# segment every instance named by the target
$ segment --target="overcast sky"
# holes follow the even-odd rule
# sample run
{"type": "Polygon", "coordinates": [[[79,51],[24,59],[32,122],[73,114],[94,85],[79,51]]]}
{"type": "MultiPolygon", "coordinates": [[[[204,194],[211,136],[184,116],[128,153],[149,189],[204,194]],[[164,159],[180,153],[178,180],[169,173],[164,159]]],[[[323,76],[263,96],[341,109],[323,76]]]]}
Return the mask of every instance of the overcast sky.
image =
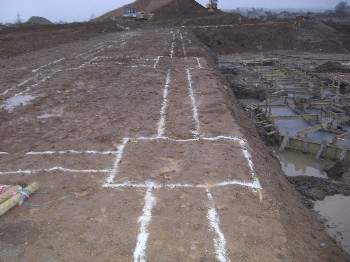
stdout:
{"type": "MultiPolygon", "coordinates": [[[[54,22],[63,21],[67,22],[80,21],[85,21],[89,19],[91,15],[98,16],[108,11],[113,10],[125,4],[132,2],[132,0],[0,0],[0,22],[3,23],[16,21],[17,14],[20,14],[22,21],[25,21],[32,16],[42,16],[54,22]]],[[[255,7],[278,8],[317,8],[332,9],[341,0],[219,0],[219,8],[224,9],[233,9],[237,7],[255,7]]],[[[209,1],[207,0],[196,0],[203,5],[204,5],[209,1]]],[[[350,0],[345,1],[350,5],[350,0]]]]}

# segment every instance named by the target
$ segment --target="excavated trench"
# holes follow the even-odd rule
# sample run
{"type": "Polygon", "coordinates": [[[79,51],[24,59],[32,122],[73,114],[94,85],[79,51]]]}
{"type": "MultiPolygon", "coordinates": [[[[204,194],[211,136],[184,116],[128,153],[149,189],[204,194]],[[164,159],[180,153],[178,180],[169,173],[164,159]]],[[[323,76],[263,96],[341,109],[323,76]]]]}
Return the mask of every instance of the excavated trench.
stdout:
{"type": "MultiPolygon", "coordinates": [[[[247,59],[262,59],[274,57],[278,57],[279,61],[284,65],[284,57],[292,56],[296,53],[307,53],[316,58],[312,53],[320,53],[325,54],[342,53],[346,60],[348,51],[346,42],[336,30],[320,21],[304,21],[299,27],[287,22],[242,25],[203,27],[194,27],[193,31],[197,38],[218,56],[218,66],[225,77],[241,106],[254,118],[258,121],[251,108],[267,98],[271,84],[259,81],[259,74],[249,66],[243,66],[241,61],[247,59]]],[[[314,156],[292,151],[278,152],[278,147],[274,146],[269,149],[280,161],[282,168],[290,182],[303,197],[303,201],[306,206],[314,210],[328,232],[346,252],[350,254],[350,225],[349,214],[344,212],[350,204],[350,197],[349,168],[346,168],[348,162],[337,164],[342,171],[336,172],[337,179],[328,171],[336,162],[327,159],[317,160],[314,156]]],[[[307,71],[309,64],[298,61],[294,61],[294,67],[302,71],[307,71]]],[[[258,131],[262,139],[270,146],[272,141],[258,125],[258,131]]],[[[284,109],[275,108],[274,113],[278,115],[285,115],[284,109]]],[[[326,139],[327,133],[318,132],[321,140],[326,139]]],[[[286,126],[289,131],[295,124],[286,126]]],[[[262,62],[261,66],[271,66],[266,64],[262,62]]],[[[311,58],[314,67],[317,66],[311,58]]],[[[346,140],[350,144],[350,140],[346,140]]]]}

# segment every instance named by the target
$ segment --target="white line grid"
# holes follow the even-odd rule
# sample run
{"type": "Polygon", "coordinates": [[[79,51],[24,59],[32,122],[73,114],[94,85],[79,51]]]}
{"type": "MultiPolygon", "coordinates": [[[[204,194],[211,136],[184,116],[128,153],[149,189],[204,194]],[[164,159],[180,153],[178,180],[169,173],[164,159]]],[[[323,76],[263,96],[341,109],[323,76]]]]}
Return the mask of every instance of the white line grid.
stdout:
{"type": "Polygon", "coordinates": [[[76,55],[75,58],[82,58],[85,60],[80,66],[76,67],[70,67],[58,69],[53,69],[49,66],[55,65],[67,60],[67,58],[63,57],[43,65],[31,71],[33,74],[37,73],[20,83],[0,93],[0,96],[5,96],[10,92],[27,84],[33,80],[33,84],[27,86],[22,92],[16,93],[13,97],[19,96],[29,92],[33,88],[45,82],[53,76],[61,72],[79,70],[84,68],[92,64],[92,62],[99,58],[96,55],[114,46],[118,43],[120,48],[127,40],[136,35],[136,33],[130,33],[126,35],[122,35],[120,40],[112,41],[108,41],[99,43],[93,48],[83,53],[76,55]]]}
{"type": "MultiPolygon", "coordinates": [[[[107,169],[95,170],[78,170],[61,167],[54,167],[45,169],[29,170],[23,170],[0,172],[0,175],[17,174],[27,175],[40,172],[51,172],[55,171],[73,173],[99,173],[106,174],[106,178],[102,188],[132,188],[145,190],[144,205],[141,216],[138,219],[139,229],[134,251],[133,256],[135,262],[143,262],[147,260],[147,244],[150,233],[148,229],[152,219],[152,211],[158,201],[154,194],[156,190],[163,189],[192,189],[205,190],[207,197],[208,205],[207,216],[209,228],[214,233],[213,246],[214,246],[216,259],[221,262],[231,261],[227,258],[226,241],[224,233],[220,227],[220,219],[215,204],[211,189],[226,186],[237,186],[241,188],[245,188],[255,192],[262,190],[260,183],[255,173],[251,154],[246,141],[237,137],[227,136],[205,137],[201,136],[199,115],[192,76],[192,71],[204,69],[201,63],[201,58],[197,57],[193,57],[197,62],[199,68],[187,68],[184,70],[188,83],[188,95],[191,101],[192,109],[192,118],[195,124],[195,129],[193,132],[193,138],[187,139],[176,139],[165,136],[166,126],[165,127],[168,106],[169,92],[171,88],[171,69],[167,69],[160,112],[160,117],[156,129],[156,135],[149,137],[128,137],[124,138],[115,151],[71,150],[27,152],[25,155],[35,156],[46,155],[83,154],[106,155],[115,155],[113,166],[107,169]],[[211,142],[216,141],[237,142],[240,146],[243,156],[246,160],[250,170],[249,181],[230,180],[211,184],[206,183],[200,184],[191,184],[181,183],[173,184],[169,183],[165,184],[160,184],[153,181],[145,181],[142,183],[135,183],[128,181],[121,183],[115,183],[125,151],[129,143],[135,141],[170,141],[176,143],[202,142],[204,141],[211,142]]],[[[78,70],[90,65],[100,57],[95,54],[103,52],[107,48],[114,46],[106,42],[97,44],[91,49],[76,56],[90,59],[77,68],[64,69],[67,70],[78,70]]],[[[179,37],[182,47],[184,58],[188,59],[184,40],[184,36],[179,29],[177,32],[169,32],[172,36],[172,42],[170,48],[170,58],[176,58],[174,49],[177,44],[176,38],[179,37]]],[[[50,65],[62,62],[65,58],[62,58],[42,66],[32,71],[38,72],[49,67],[50,65]]],[[[24,85],[38,76],[35,76],[14,87],[7,90],[0,95],[4,95],[16,88],[24,85]]],[[[48,79],[54,74],[65,70],[57,70],[50,73],[34,85],[38,85],[48,79]]],[[[156,70],[160,61],[165,56],[157,56],[152,67],[156,70]]],[[[125,44],[126,42],[124,35],[122,40],[114,42],[125,44]]],[[[0,155],[9,155],[9,152],[0,152],[0,155]]],[[[29,90],[22,91],[21,93],[29,91],[32,86],[29,86],[29,90]]]]}
{"type": "Polygon", "coordinates": [[[216,187],[234,185],[252,189],[254,191],[262,189],[260,183],[255,174],[254,165],[252,161],[251,156],[247,148],[245,141],[236,137],[224,136],[220,136],[216,137],[201,137],[197,138],[180,140],[181,139],[173,139],[166,137],[148,137],[126,138],[121,146],[118,147],[117,156],[114,166],[113,170],[107,178],[105,183],[102,187],[109,187],[116,188],[120,187],[127,188],[127,187],[134,188],[148,188],[151,184],[154,189],[167,188],[199,188],[216,187]],[[246,181],[232,180],[225,181],[213,184],[181,184],[159,184],[153,181],[146,181],[143,183],[136,184],[129,181],[122,183],[113,183],[115,178],[118,174],[119,166],[128,143],[128,142],[133,141],[161,141],[164,140],[179,143],[197,142],[206,141],[210,142],[215,141],[229,141],[239,142],[242,152],[242,156],[244,156],[246,160],[249,167],[250,172],[249,176],[251,180],[250,182],[246,181]]]}

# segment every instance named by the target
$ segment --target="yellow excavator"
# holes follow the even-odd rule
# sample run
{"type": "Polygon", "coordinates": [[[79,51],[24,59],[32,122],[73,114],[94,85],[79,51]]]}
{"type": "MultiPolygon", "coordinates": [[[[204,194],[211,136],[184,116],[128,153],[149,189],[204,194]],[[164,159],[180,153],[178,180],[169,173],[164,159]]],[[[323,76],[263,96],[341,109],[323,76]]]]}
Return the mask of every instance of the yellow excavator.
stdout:
{"type": "Polygon", "coordinates": [[[125,7],[124,12],[122,16],[123,19],[138,20],[148,20],[152,18],[153,16],[153,14],[150,14],[143,11],[137,11],[134,7],[128,6],[129,7],[125,7]]]}
{"type": "Polygon", "coordinates": [[[207,5],[208,13],[211,14],[212,14],[218,10],[218,0],[209,0],[209,3],[207,5]]]}

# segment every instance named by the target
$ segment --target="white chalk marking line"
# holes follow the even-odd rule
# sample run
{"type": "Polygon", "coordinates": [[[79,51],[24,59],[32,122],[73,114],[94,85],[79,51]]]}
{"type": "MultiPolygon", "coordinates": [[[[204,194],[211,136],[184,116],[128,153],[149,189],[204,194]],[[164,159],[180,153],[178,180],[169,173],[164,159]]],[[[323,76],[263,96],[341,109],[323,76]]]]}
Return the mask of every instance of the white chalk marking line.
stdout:
{"type": "MultiPolygon", "coordinates": [[[[35,78],[39,76],[39,74],[34,75],[36,76],[31,77],[19,84],[15,86],[4,91],[1,95],[5,95],[9,92],[16,88],[20,87],[24,85],[30,81],[35,79],[35,78]]],[[[66,59],[67,58],[60,58],[60,59],[53,61],[38,68],[31,71],[34,73],[38,72],[38,71],[51,65],[54,64],[58,63],[66,59]]],[[[43,80],[45,81],[46,79],[44,78],[43,80]]],[[[36,84],[32,85],[35,86],[35,85],[36,84]]]]}
{"type": "Polygon", "coordinates": [[[131,140],[140,141],[149,141],[166,140],[176,142],[184,142],[199,141],[199,139],[198,138],[186,139],[173,139],[163,136],[161,137],[144,137],[130,138],[131,140]]]}
{"type": "Polygon", "coordinates": [[[16,88],[20,87],[24,85],[38,76],[40,75],[38,74],[34,76],[29,78],[30,79],[28,79],[17,85],[4,91],[4,92],[0,94],[1,96],[5,95],[9,92],[16,88]]]}
{"type": "MultiPolygon", "coordinates": [[[[161,58],[173,58],[175,57],[165,56],[157,56],[157,57],[153,59],[144,58],[130,59],[133,61],[139,61],[139,62],[143,60],[146,61],[154,61],[154,65],[146,64],[142,64],[127,66],[125,66],[130,68],[145,67],[151,67],[155,69],[158,67],[161,58]]],[[[92,63],[91,64],[97,67],[103,67],[107,66],[112,63],[113,64],[121,65],[125,65],[127,64],[122,62],[104,61],[96,61],[92,63]]],[[[203,67],[200,61],[200,57],[184,57],[184,59],[194,59],[197,64],[198,65],[194,68],[186,68],[190,70],[203,69],[203,67]]],[[[97,56],[97,60],[102,59],[117,59],[118,57],[97,56]]]]}
{"type": "Polygon", "coordinates": [[[64,58],[61,58],[52,62],[51,62],[36,69],[32,70],[33,73],[37,72],[42,69],[54,64],[58,63],[66,59],[67,58],[62,57],[64,58]]]}
{"type": "MultiPolygon", "coordinates": [[[[231,185],[236,185],[253,189],[254,190],[262,189],[261,185],[258,179],[255,174],[253,161],[251,155],[246,147],[246,142],[242,139],[235,137],[228,136],[206,137],[199,137],[191,139],[182,139],[184,140],[176,139],[172,139],[161,135],[157,137],[146,137],[128,138],[124,138],[132,141],[153,141],[166,140],[174,142],[186,143],[187,142],[210,141],[216,141],[223,140],[234,141],[239,142],[243,155],[246,159],[250,170],[250,174],[253,180],[252,182],[240,181],[236,180],[226,181],[211,185],[211,187],[215,187],[231,185]]],[[[115,177],[118,171],[121,158],[123,151],[118,159],[118,153],[116,158],[120,161],[116,161],[118,167],[115,169],[113,178],[108,177],[104,186],[107,187],[138,187],[142,188],[147,187],[147,184],[133,184],[129,182],[122,184],[112,184],[115,177]]],[[[182,184],[170,184],[166,185],[159,185],[159,187],[165,187],[174,188],[181,187],[179,188],[188,187],[192,187],[203,188],[209,185],[206,184],[204,185],[198,184],[199,185],[182,184]]]]}
{"type": "Polygon", "coordinates": [[[157,58],[153,66],[153,68],[156,68],[158,66],[160,59],[162,56],[157,56],[157,58]]]}
{"type": "Polygon", "coordinates": [[[259,184],[257,184],[254,182],[249,182],[234,180],[230,181],[226,181],[217,183],[209,184],[208,183],[204,184],[189,184],[185,183],[163,184],[159,184],[155,182],[149,181],[147,181],[143,183],[134,183],[130,181],[127,181],[123,183],[106,183],[101,187],[106,188],[149,188],[151,184],[153,189],[162,189],[167,188],[171,189],[180,188],[213,188],[227,186],[239,186],[244,188],[251,189],[255,192],[257,190],[261,189],[259,184]]]}
{"type": "Polygon", "coordinates": [[[24,154],[29,155],[43,155],[64,154],[94,154],[107,155],[116,154],[116,152],[114,151],[102,151],[86,150],[82,151],[70,150],[63,150],[59,151],[48,151],[28,152],[24,154]]]}
{"type": "Polygon", "coordinates": [[[24,94],[31,90],[33,88],[39,85],[40,84],[45,82],[58,72],[60,71],[56,71],[54,72],[53,72],[49,74],[43,78],[32,85],[27,87],[26,89],[21,92],[18,93],[13,96],[14,97],[16,97],[24,94]]]}
{"type": "Polygon", "coordinates": [[[131,140],[140,141],[144,141],[163,140],[168,140],[174,142],[192,142],[204,140],[205,141],[216,141],[220,140],[239,141],[243,141],[243,143],[245,143],[244,140],[241,139],[236,137],[227,136],[207,137],[200,137],[188,139],[175,139],[163,136],[159,137],[146,137],[140,136],[142,137],[132,137],[128,138],[131,140]]]}
{"type": "MultiPolygon", "coordinates": [[[[206,137],[201,137],[190,139],[172,139],[168,137],[159,136],[157,137],[147,137],[125,138],[124,137],[122,145],[118,146],[117,151],[99,151],[89,150],[81,151],[71,150],[53,151],[31,152],[24,153],[27,155],[42,155],[65,154],[87,154],[116,155],[116,159],[114,163],[113,169],[101,170],[77,170],[55,167],[53,169],[25,170],[1,172],[0,173],[1,174],[30,173],[42,171],[54,171],[52,170],[67,172],[107,172],[111,175],[106,180],[106,187],[137,187],[143,188],[148,186],[148,184],[132,184],[128,182],[123,184],[113,184],[113,181],[118,172],[120,162],[122,158],[126,144],[130,141],[154,141],[167,140],[173,142],[182,143],[204,141],[218,141],[222,140],[239,142],[244,156],[247,160],[250,171],[250,174],[253,180],[252,182],[238,181],[239,180],[226,181],[211,185],[209,187],[216,187],[230,185],[236,185],[253,189],[262,189],[261,185],[255,174],[253,160],[252,162],[252,157],[247,148],[245,140],[235,137],[228,136],[206,137]]],[[[167,184],[165,185],[158,185],[157,187],[179,188],[188,187],[192,187],[203,188],[207,186],[207,184],[204,185],[200,184],[195,185],[185,184],[167,184]]],[[[8,152],[0,152],[0,155],[10,155],[8,152]]]]}
{"type": "MultiPolygon", "coordinates": [[[[51,72],[41,79],[37,81],[33,84],[29,86],[24,90],[12,96],[15,97],[16,97],[24,94],[28,92],[33,88],[39,85],[40,84],[45,82],[53,76],[61,72],[68,71],[79,70],[86,66],[98,58],[99,57],[95,57],[90,60],[84,63],[78,67],[76,68],[59,69],[51,72]]],[[[4,95],[8,93],[10,91],[21,85],[23,85],[29,81],[34,79],[35,78],[41,74],[37,74],[37,75],[27,80],[22,83],[21,84],[9,89],[2,93],[2,95],[4,95]]]]}
{"type": "Polygon", "coordinates": [[[119,170],[119,166],[124,152],[125,147],[129,141],[129,138],[124,138],[122,144],[118,146],[117,150],[116,157],[113,167],[113,169],[111,170],[109,175],[106,180],[106,183],[112,183],[119,170]]]}
{"type": "Polygon", "coordinates": [[[0,172],[0,175],[17,174],[32,174],[40,172],[49,172],[58,171],[72,173],[108,173],[112,170],[106,169],[108,170],[80,170],[72,169],[61,167],[53,167],[51,168],[45,169],[27,170],[8,171],[0,172]]]}
{"type": "MultiPolygon", "coordinates": [[[[121,41],[105,41],[107,42],[102,42],[97,44],[98,47],[93,48],[83,53],[79,54],[75,56],[76,58],[97,50],[103,49],[101,53],[104,49],[109,48],[114,46],[115,45],[103,46],[100,45],[105,45],[108,43],[120,43],[121,41]]],[[[9,92],[16,88],[20,87],[24,85],[30,81],[35,79],[36,77],[40,75],[41,74],[38,74],[34,76],[29,78],[23,82],[13,87],[6,90],[2,93],[0,94],[1,96],[5,95],[9,92]]],[[[54,61],[40,67],[31,71],[34,72],[32,73],[40,71],[40,69],[47,67],[50,65],[58,63],[66,59],[67,58],[61,58],[59,59],[54,61]]],[[[21,92],[15,96],[21,95],[29,91],[32,87],[36,86],[42,82],[44,82],[52,76],[52,74],[50,74],[46,79],[46,77],[42,80],[36,83],[30,87],[28,87],[23,91],[25,92],[21,92]]],[[[76,68],[70,68],[59,70],[57,70],[53,73],[57,73],[65,71],[69,71],[78,70],[86,66],[87,62],[76,68]]],[[[126,37],[124,34],[121,38],[123,39],[122,41],[124,41],[126,37]]],[[[93,55],[94,54],[90,54],[83,59],[85,59],[93,55]]],[[[134,36],[134,34],[130,34],[129,36],[130,38],[134,36]]],[[[123,43],[118,46],[121,46],[127,42],[123,42],[123,43]]],[[[100,51],[96,52],[100,54],[100,51]]],[[[92,61],[95,60],[94,58],[92,61]]]]}
{"type": "Polygon", "coordinates": [[[199,57],[195,57],[196,61],[197,59],[198,67],[199,69],[203,69],[202,64],[201,66],[200,58],[199,57]]]}
{"type": "Polygon", "coordinates": [[[253,181],[254,179],[254,183],[256,183],[259,187],[261,190],[261,186],[260,183],[258,179],[255,175],[254,166],[252,159],[252,157],[246,146],[246,143],[243,139],[242,141],[241,139],[240,144],[242,148],[243,154],[246,159],[248,163],[249,169],[250,167],[250,171],[253,181]]]}
{"type": "Polygon", "coordinates": [[[153,208],[156,204],[156,198],[152,193],[153,188],[152,187],[148,187],[147,191],[144,198],[145,202],[142,212],[142,214],[138,219],[138,223],[140,224],[139,233],[137,239],[136,247],[133,254],[134,258],[134,262],[145,262],[146,260],[146,251],[147,243],[149,236],[148,227],[151,221],[152,217],[152,210],[153,208]]]}
{"type": "Polygon", "coordinates": [[[101,49],[103,51],[106,47],[106,43],[104,43],[102,44],[97,47],[95,47],[83,53],[77,55],[76,58],[78,57],[82,57],[83,59],[87,59],[89,57],[93,56],[93,54],[97,52],[99,53],[101,49]]]}
{"type": "Polygon", "coordinates": [[[175,42],[172,42],[170,56],[170,58],[174,58],[174,54],[175,42]]]}
{"type": "Polygon", "coordinates": [[[180,37],[182,44],[183,53],[185,60],[186,58],[186,51],[183,37],[182,33],[180,33],[180,37]]]}
{"type": "Polygon", "coordinates": [[[195,121],[195,129],[193,133],[195,137],[199,137],[200,131],[200,124],[199,120],[197,107],[192,84],[192,78],[190,69],[186,69],[188,84],[189,95],[191,100],[192,106],[192,110],[193,118],[195,121]]]}
{"type": "Polygon", "coordinates": [[[164,86],[163,94],[163,98],[162,105],[160,112],[160,118],[158,122],[157,129],[158,132],[157,137],[163,137],[165,132],[165,118],[168,101],[168,95],[171,79],[171,71],[169,68],[167,74],[166,78],[166,82],[164,86]]]}
{"type": "Polygon", "coordinates": [[[220,228],[220,222],[218,214],[216,210],[214,200],[209,188],[207,186],[206,190],[210,205],[208,212],[207,218],[208,218],[210,225],[213,231],[215,232],[216,236],[214,239],[214,245],[217,259],[221,262],[225,262],[229,260],[227,260],[226,249],[226,242],[225,237],[220,228]]]}
{"type": "Polygon", "coordinates": [[[104,51],[105,49],[113,47],[115,45],[108,45],[110,46],[105,46],[102,48],[101,48],[95,52],[87,55],[88,56],[81,56],[85,59],[86,59],[90,57],[94,56],[104,51]]]}
{"type": "Polygon", "coordinates": [[[185,28],[185,27],[196,28],[213,28],[228,27],[236,27],[240,25],[212,25],[210,26],[181,26],[185,28]]]}

